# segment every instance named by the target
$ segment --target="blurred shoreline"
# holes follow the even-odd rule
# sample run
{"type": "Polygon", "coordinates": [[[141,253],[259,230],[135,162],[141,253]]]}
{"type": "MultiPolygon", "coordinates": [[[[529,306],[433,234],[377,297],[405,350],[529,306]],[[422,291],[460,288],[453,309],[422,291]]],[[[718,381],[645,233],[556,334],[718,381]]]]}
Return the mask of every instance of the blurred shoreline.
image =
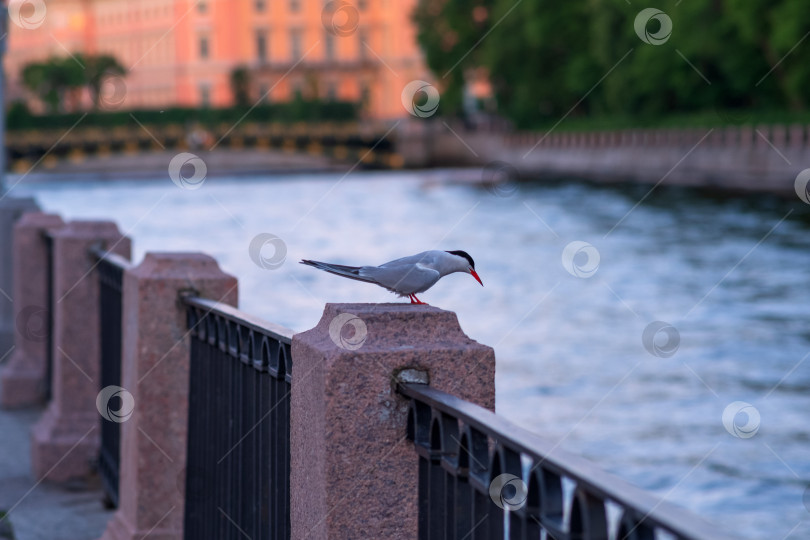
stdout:
{"type": "MultiPolygon", "coordinates": [[[[481,137],[470,136],[466,139],[479,149],[478,159],[472,160],[462,154],[466,150],[459,140],[449,141],[446,137],[426,151],[433,158],[440,152],[444,159],[429,159],[430,163],[390,170],[407,174],[417,171],[428,185],[455,184],[476,184],[500,196],[510,196],[523,182],[551,184],[573,180],[599,185],[647,185],[690,188],[731,197],[766,195],[792,199],[796,197],[796,166],[781,162],[779,152],[770,155],[767,148],[697,148],[685,153],[677,147],[621,147],[586,148],[566,145],[536,148],[525,162],[519,155],[523,149],[516,145],[484,143],[481,137]],[[503,157],[485,162],[486,158],[503,157]]],[[[170,162],[180,154],[175,150],[85,156],[63,159],[45,159],[26,170],[9,171],[5,186],[10,189],[19,185],[64,182],[91,182],[146,181],[169,178],[170,162]]],[[[205,165],[204,176],[210,178],[241,177],[261,175],[301,177],[324,174],[356,174],[380,169],[354,157],[338,159],[330,155],[271,149],[224,147],[213,151],[195,150],[193,155],[199,157],[205,165]]],[[[797,162],[802,162],[807,150],[803,147],[784,150],[797,162]]]]}
{"type": "MultiPolygon", "coordinates": [[[[80,161],[60,160],[49,167],[40,164],[29,171],[7,172],[7,187],[28,184],[83,181],[92,182],[113,182],[123,180],[149,181],[168,177],[169,162],[178,154],[172,151],[131,154],[112,154],[108,156],[87,158],[80,161]]],[[[359,173],[366,170],[362,164],[333,158],[328,156],[286,152],[281,150],[220,148],[215,151],[194,151],[206,164],[208,177],[239,177],[269,174],[281,176],[302,176],[335,173],[359,173]]],[[[399,169],[403,173],[416,170],[425,178],[425,183],[431,185],[451,183],[488,183],[479,167],[461,166],[418,169],[399,169]]]]}
{"type": "MultiPolygon", "coordinates": [[[[40,182],[51,182],[57,179],[111,181],[123,178],[132,179],[148,179],[167,174],[169,163],[177,155],[177,151],[166,151],[132,154],[115,154],[78,160],[60,160],[49,164],[41,163],[26,171],[8,172],[10,186],[21,178],[27,183],[40,182]]],[[[243,175],[261,173],[295,173],[334,172],[347,171],[351,165],[328,157],[269,150],[239,149],[223,149],[211,152],[201,151],[194,152],[206,163],[208,175],[243,175]]]]}

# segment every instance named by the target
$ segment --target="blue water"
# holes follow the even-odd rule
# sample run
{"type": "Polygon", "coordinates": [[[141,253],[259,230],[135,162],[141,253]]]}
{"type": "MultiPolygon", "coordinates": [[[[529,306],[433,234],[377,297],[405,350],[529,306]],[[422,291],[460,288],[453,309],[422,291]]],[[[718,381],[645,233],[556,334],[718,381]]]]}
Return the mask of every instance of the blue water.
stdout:
{"type": "MultiPolygon", "coordinates": [[[[474,257],[485,288],[461,273],[446,278],[420,298],[429,303],[457,312],[463,329],[476,340],[495,347],[497,358],[497,412],[612,471],[745,537],[755,539],[810,539],[810,492],[802,499],[810,481],[810,286],[810,206],[762,197],[726,199],[685,190],[660,188],[638,205],[648,187],[599,187],[580,182],[535,183],[515,189],[488,189],[446,181],[459,171],[436,171],[428,173],[360,173],[303,177],[209,178],[197,191],[185,191],[166,180],[25,184],[14,189],[15,194],[34,194],[45,208],[69,218],[114,219],[133,240],[136,260],[149,250],[200,250],[215,255],[224,269],[240,277],[240,308],[300,331],[316,324],[325,302],[380,302],[396,300],[386,291],[294,264],[302,257],[351,264],[378,263],[427,249],[464,249],[474,257]],[[283,239],[288,249],[286,263],[276,270],[260,270],[248,255],[250,240],[259,233],[272,233],[283,239]],[[590,278],[575,277],[563,267],[563,249],[573,241],[589,242],[599,254],[599,264],[590,278]],[[758,431],[750,438],[734,438],[721,421],[727,405],[745,401],[759,413],[758,431]],[[659,332],[652,343],[665,353],[651,354],[642,343],[643,330],[653,321],[664,321],[677,330],[678,340],[659,332]]],[[[569,259],[569,267],[587,274],[589,258],[583,252],[569,259]]],[[[745,427],[748,416],[731,412],[730,429],[745,427]]]]}

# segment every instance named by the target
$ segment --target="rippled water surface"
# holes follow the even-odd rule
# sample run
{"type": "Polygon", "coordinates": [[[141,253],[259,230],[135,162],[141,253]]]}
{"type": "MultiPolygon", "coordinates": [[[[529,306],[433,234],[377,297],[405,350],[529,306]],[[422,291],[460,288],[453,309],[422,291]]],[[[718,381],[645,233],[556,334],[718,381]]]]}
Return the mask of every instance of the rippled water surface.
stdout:
{"type": "MultiPolygon", "coordinates": [[[[474,257],[485,288],[463,274],[450,275],[421,297],[424,301],[457,312],[463,328],[472,338],[495,347],[497,358],[497,411],[645,488],[693,510],[747,538],[810,539],[810,359],[810,263],[808,206],[760,197],[726,200],[686,191],[660,188],[638,205],[648,187],[599,187],[577,182],[524,185],[514,192],[444,182],[454,171],[424,173],[356,173],[343,180],[339,175],[208,179],[199,191],[183,191],[169,181],[48,183],[17,187],[15,194],[33,193],[45,208],[71,218],[113,218],[133,240],[136,260],[149,250],[199,250],[215,255],[224,269],[240,277],[240,308],[300,331],[316,324],[325,302],[381,302],[397,300],[387,291],[295,264],[301,257],[352,264],[378,263],[427,249],[465,249],[474,257]],[[260,232],[280,236],[289,248],[285,265],[273,271],[259,269],[248,256],[249,241],[260,232]],[[726,406],[737,401],[750,403],[760,415],[759,429],[752,438],[734,438],[721,421],[726,406]],[[590,278],[573,277],[562,265],[563,249],[573,241],[588,242],[599,252],[599,266],[590,278]],[[649,353],[641,342],[644,329],[655,320],[667,322],[678,331],[677,350],[660,331],[650,348],[662,356],[649,353]]],[[[571,258],[572,268],[588,269],[587,252],[571,258]]],[[[737,415],[735,425],[745,427],[746,415],[737,415]]]]}

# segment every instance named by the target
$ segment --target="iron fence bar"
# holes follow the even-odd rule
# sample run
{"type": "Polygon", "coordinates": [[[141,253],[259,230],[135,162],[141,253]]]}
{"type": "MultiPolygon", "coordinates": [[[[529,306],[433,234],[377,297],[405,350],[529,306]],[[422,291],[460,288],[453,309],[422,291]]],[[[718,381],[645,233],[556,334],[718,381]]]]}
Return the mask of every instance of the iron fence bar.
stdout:
{"type": "Polygon", "coordinates": [[[123,271],[130,269],[134,266],[130,260],[116,253],[107,251],[101,244],[89,248],[89,252],[97,261],[101,261],[123,271]]]}
{"type": "Polygon", "coordinates": [[[291,345],[293,331],[280,325],[269,322],[262,319],[239,310],[229,305],[212,300],[191,296],[185,296],[182,301],[186,306],[198,308],[202,310],[235,322],[241,327],[254,331],[287,345],[291,345]]]}
{"type": "MultiPolygon", "coordinates": [[[[123,284],[123,277],[126,270],[132,267],[130,261],[119,255],[107,251],[99,244],[90,249],[90,255],[96,259],[96,268],[99,278],[99,308],[101,360],[100,371],[100,390],[109,386],[121,386],[123,284]]],[[[101,428],[101,443],[99,453],[99,471],[109,507],[117,507],[119,502],[120,456],[120,423],[102,419],[101,428]]]]}
{"type": "Polygon", "coordinates": [[[509,512],[510,538],[524,538],[525,531],[545,529],[552,539],[607,538],[605,511],[606,501],[616,505],[623,511],[616,538],[645,539],[660,529],[678,539],[723,540],[734,538],[685,509],[665,501],[604,471],[585,459],[560,449],[555,444],[508,421],[481,407],[426,385],[416,384],[401,384],[398,391],[412,400],[408,421],[408,436],[415,444],[419,458],[419,480],[420,538],[445,538],[440,528],[451,525],[445,520],[448,510],[441,508],[452,501],[469,500],[458,488],[451,497],[446,473],[463,481],[454,485],[463,488],[465,478],[473,490],[471,507],[473,527],[470,538],[503,538],[504,511],[489,496],[490,482],[501,474],[512,474],[528,482],[526,504],[509,512]],[[575,486],[568,525],[563,520],[562,479],[572,480],[575,486]],[[530,459],[532,473],[527,480],[522,473],[522,458],[530,459]],[[488,525],[479,521],[489,521],[489,532],[479,532],[488,525]]]}
{"type": "Polygon", "coordinates": [[[285,540],[290,538],[289,495],[289,409],[291,374],[290,350],[293,332],[222,303],[194,296],[190,291],[180,299],[186,309],[191,345],[186,485],[185,538],[191,540],[252,538],[258,540],[285,540]]]}

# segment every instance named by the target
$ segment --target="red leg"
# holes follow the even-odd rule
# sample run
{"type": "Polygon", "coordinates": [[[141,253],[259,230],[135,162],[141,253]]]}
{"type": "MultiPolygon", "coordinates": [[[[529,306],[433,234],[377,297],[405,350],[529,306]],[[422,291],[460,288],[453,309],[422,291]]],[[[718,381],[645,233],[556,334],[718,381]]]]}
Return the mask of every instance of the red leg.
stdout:
{"type": "Polygon", "coordinates": [[[419,300],[415,295],[412,295],[413,299],[414,299],[417,301],[414,303],[424,305],[428,305],[428,304],[419,300]]]}
{"type": "Polygon", "coordinates": [[[411,304],[415,304],[418,303],[418,302],[414,300],[415,296],[411,294],[409,296],[408,294],[411,304]]]}

